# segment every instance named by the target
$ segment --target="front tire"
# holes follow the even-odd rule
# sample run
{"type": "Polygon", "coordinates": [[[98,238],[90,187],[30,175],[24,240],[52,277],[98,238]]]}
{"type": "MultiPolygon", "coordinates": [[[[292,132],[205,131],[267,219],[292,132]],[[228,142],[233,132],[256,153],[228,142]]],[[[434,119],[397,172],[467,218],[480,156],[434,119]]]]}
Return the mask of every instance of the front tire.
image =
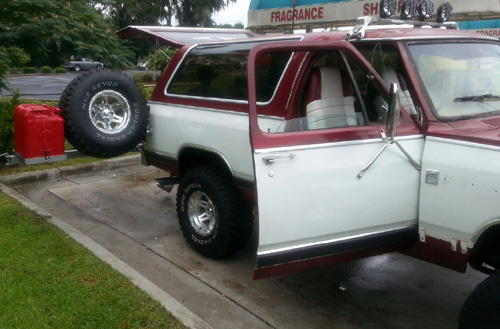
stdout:
{"type": "Polygon", "coordinates": [[[470,295],[465,302],[461,311],[459,319],[459,329],[497,329],[500,325],[500,272],[496,272],[480,283],[470,295]]]}
{"type": "Polygon", "coordinates": [[[193,249],[204,256],[212,258],[222,258],[230,255],[242,248],[249,239],[251,235],[253,224],[252,208],[243,201],[239,192],[232,182],[232,177],[215,167],[207,166],[200,166],[187,172],[178,188],[177,197],[177,211],[180,227],[186,240],[193,249]]]}
{"type": "Polygon", "coordinates": [[[59,107],[65,120],[65,137],[79,151],[90,156],[102,158],[112,157],[124,154],[135,148],[146,133],[149,117],[149,112],[145,98],[138,86],[131,79],[120,73],[103,70],[92,70],[78,76],[69,83],[60,98],[59,107]]]}

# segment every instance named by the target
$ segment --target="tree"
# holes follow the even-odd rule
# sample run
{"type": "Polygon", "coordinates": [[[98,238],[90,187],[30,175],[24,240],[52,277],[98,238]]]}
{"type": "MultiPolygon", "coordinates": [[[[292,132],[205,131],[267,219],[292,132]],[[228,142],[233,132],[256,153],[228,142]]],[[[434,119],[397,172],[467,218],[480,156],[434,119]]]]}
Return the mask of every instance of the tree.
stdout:
{"type": "Polygon", "coordinates": [[[166,21],[168,26],[171,22],[172,13],[171,8],[171,0],[112,0],[92,0],[87,2],[95,8],[97,8],[103,15],[111,18],[118,29],[124,28],[129,25],[160,25],[160,21],[166,21]]]}
{"type": "Polygon", "coordinates": [[[242,22],[238,21],[233,25],[227,23],[223,24],[214,24],[213,27],[219,28],[236,29],[244,29],[244,24],[242,22]]]}
{"type": "Polygon", "coordinates": [[[113,32],[110,24],[106,22],[96,9],[88,5],[86,0],[63,1],[57,0],[19,0],[3,2],[0,6],[0,46],[10,47],[15,46],[22,48],[30,55],[32,64],[57,66],[61,64],[72,55],[90,57],[103,62],[108,66],[119,66],[129,63],[132,57],[130,51],[121,46],[121,42],[113,32]]]}
{"type": "Polygon", "coordinates": [[[175,9],[175,15],[180,26],[199,26],[208,27],[213,25],[212,14],[225,8],[231,2],[236,2],[236,0],[171,0],[172,4],[175,9]]]}
{"type": "Polygon", "coordinates": [[[2,92],[2,89],[8,88],[8,84],[4,76],[7,70],[8,66],[8,57],[4,50],[3,51],[0,47],[0,96],[2,92]]]}
{"type": "Polygon", "coordinates": [[[118,28],[123,28],[129,25],[159,25],[164,22],[168,26],[172,26],[172,17],[175,16],[180,26],[213,26],[212,14],[223,9],[231,2],[236,2],[236,0],[138,0],[88,0],[89,4],[96,8],[103,14],[111,17],[116,24],[118,28]]]}

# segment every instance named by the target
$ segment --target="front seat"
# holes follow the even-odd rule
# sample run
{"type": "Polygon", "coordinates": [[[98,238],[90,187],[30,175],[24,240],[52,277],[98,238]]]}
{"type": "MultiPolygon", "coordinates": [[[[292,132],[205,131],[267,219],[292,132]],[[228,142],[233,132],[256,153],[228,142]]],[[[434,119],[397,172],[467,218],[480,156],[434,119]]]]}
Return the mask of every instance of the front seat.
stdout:
{"type": "Polygon", "coordinates": [[[311,73],[305,93],[306,115],[309,129],[313,129],[330,128],[348,126],[355,126],[361,124],[355,113],[354,100],[350,83],[346,80],[342,80],[342,75],[339,69],[330,67],[315,67],[311,73]]]}

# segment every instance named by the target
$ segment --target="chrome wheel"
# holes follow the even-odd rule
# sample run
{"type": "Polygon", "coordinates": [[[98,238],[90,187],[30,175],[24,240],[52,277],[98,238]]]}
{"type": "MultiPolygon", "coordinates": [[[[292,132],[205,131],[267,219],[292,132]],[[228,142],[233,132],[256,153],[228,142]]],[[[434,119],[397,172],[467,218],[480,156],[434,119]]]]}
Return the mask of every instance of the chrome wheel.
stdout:
{"type": "Polygon", "coordinates": [[[90,102],[89,109],[89,114],[93,125],[100,131],[107,134],[115,134],[119,133],[127,127],[131,116],[131,108],[125,96],[118,92],[111,90],[104,90],[94,95],[90,102]]]}
{"type": "Polygon", "coordinates": [[[214,231],[217,221],[217,213],[214,205],[211,199],[204,193],[200,191],[195,191],[197,192],[192,193],[189,199],[187,206],[187,212],[191,225],[195,232],[202,236],[209,236],[214,231]]]}

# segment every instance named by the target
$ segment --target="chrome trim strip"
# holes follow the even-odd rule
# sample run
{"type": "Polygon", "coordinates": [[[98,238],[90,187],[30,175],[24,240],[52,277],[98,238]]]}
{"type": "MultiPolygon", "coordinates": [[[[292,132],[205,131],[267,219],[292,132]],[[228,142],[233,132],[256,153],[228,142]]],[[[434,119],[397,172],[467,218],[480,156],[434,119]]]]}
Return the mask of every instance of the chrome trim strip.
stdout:
{"type": "Polygon", "coordinates": [[[340,242],[372,236],[378,235],[386,233],[398,231],[415,227],[416,229],[417,225],[408,225],[406,226],[384,230],[368,233],[360,234],[352,236],[340,238],[317,242],[303,244],[290,247],[280,248],[268,251],[260,252],[257,253],[258,256],[270,255],[276,253],[289,251],[311,247],[330,244],[340,242]]]}
{"type": "MultiPolygon", "coordinates": [[[[245,112],[233,111],[227,110],[223,110],[212,108],[199,107],[195,106],[175,104],[166,103],[153,101],[149,101],[148,104],[152,105],[165,106],[171,106],[180,108],[184,108],[192,110],[200,111],[215,112],[220,113],[229,114],[248,117],[249,114],[245,112]]],[[[264,118],[281,121],[285,121],[283,117],[272,116],[259,114],[257,118],[264,118]]]]}
{"type": "Polygon", "coordinates": [[[164,90],[164,95],[167,95],[167,89],[168,87],[171,83],[174,76],[175,76],[181,65],[184,61],[186,57],[192,50],[194,48],[200,44],[195,44],[188,48],[188,49],[184,54],[180,61],[178,63],[174,71],[170,76],[169,79],[165,85],[164,90]]]}
{"type": "Polygon", "coordinates": [[[495,219],[488,223],[478,231],[475,233],[471,239],[472,243],[476,243],[480,236],[490,228],[494,226],[500,225],[500,219],[495,219]]]}
{"type": "MultiPolygon", "coordinates": [[[[481,37],[471,38],[467,36],[453,36],[446,36],[438,37],[434,36],[410,37],[406,37],[384,38],[372,38],[366,37],[359,41],[351,40],[350,41],[360,42],[369,41],[371,42],[376,41],[408,41],[431,40],[472,40],[499,41],[493,37],[481,37]]],[[[366,30],[369,32],[374,30],[366,30]]]]}
{"type": "Polygon", "coordinates": [[[299,77],[303,67],[305,63],[309,56],[309,53],[311,52],[307,52],[300,64],[299,67],[296,72],[290,91],[288,99],[286,104],[285,109],[288,109],[289,106],[292,98],[293,96],[293,91],[295,88],[296,84],[299,80],[299,77]]]}
{"type": "MultiPolygon", "coordinates": [[[[289,152],[303,150],[316,149],[336,147],[340,147],[354,145],[377,144],[385,143],[385,141],[381,139],[377,138],[378,139],[357,140],[341,142],[326,143],[322,144],[318,144],[295,146],[281,147],[265,149],[257,149],[253,152],[256,154],[266,154],[276,152],[289,152]]],[[[424,135],[413,135],[409,136],[403,136],[395,138],[396,141],[403,141],[420,139],[424,139],[424,135]]]]}
{"type": "Polygon", "coordinates": [[[471,147],[484,149],[496,151],[500,151],[500,147],[496,146],[478,143],[451,139],[437,137],[431,136],[427,136],[427,141],[441,142],[442,143],[457,145],[471,147]]]}

